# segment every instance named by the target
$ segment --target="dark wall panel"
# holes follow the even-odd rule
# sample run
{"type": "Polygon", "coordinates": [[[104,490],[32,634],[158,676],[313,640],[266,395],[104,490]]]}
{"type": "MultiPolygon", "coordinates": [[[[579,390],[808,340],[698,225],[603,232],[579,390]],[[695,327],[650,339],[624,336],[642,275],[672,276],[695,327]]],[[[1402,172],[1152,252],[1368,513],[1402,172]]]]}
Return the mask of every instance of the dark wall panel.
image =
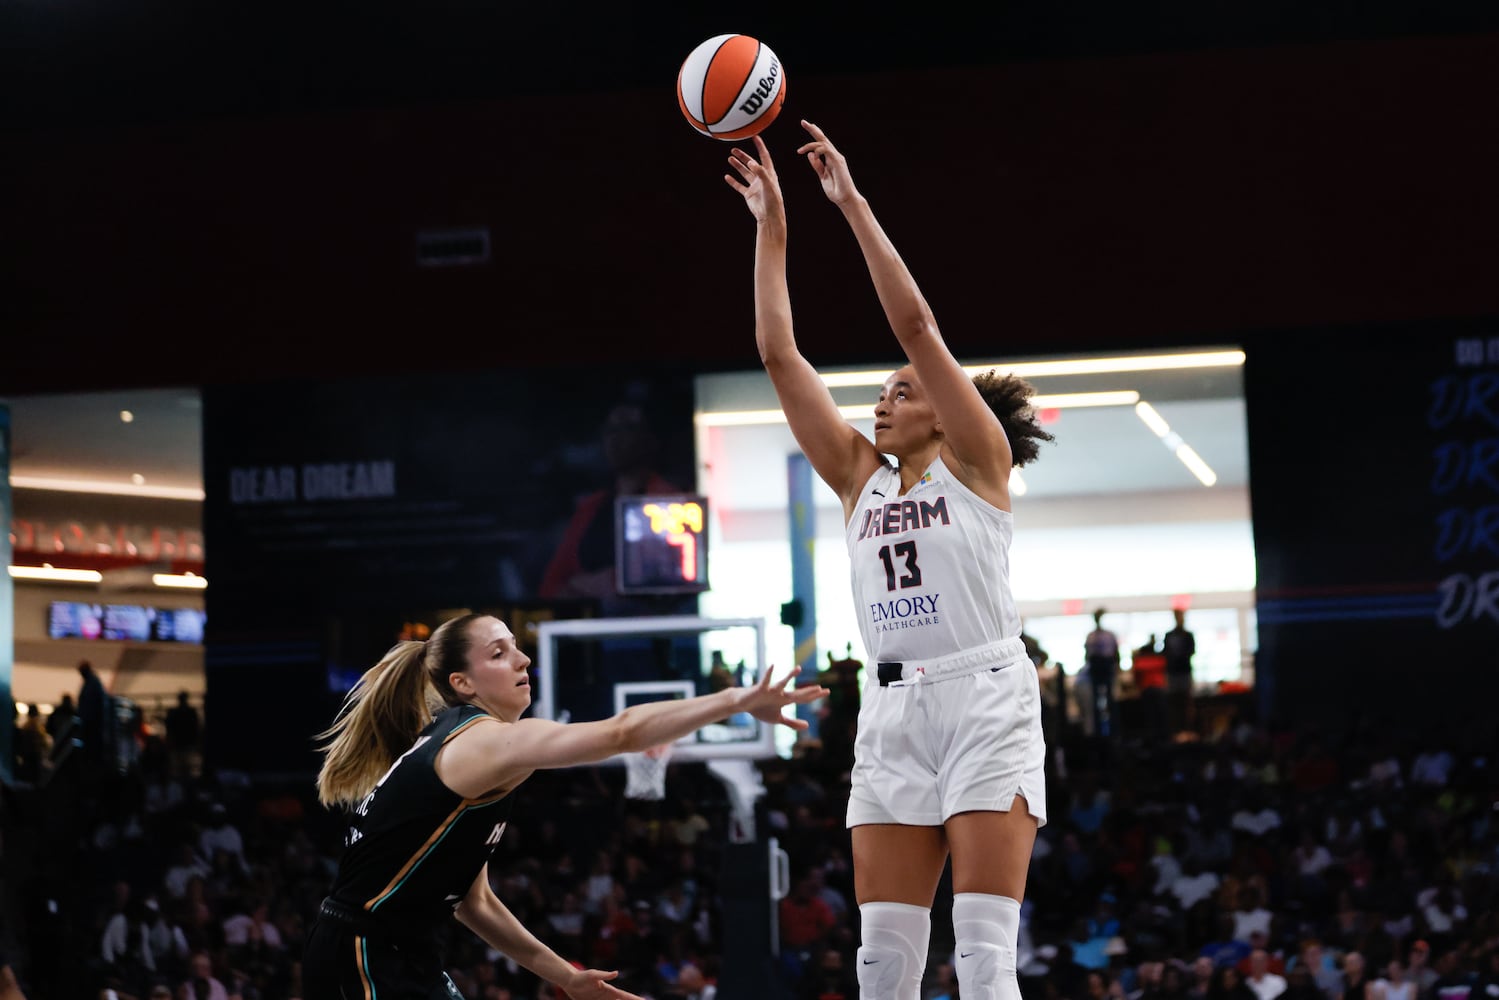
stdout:
{"type": "Polygon", "coordinates": [[[1377,724],[1418,738],[1493,737],[1492,715],[1481,708],[1499,695],[1499,322],[1412,324],[1257,341],[1249,352],[1245,375],[1254,531],[1258,567],[1259,677],[1262,702],[1278,720],[1321,725],[1377,724]]]}

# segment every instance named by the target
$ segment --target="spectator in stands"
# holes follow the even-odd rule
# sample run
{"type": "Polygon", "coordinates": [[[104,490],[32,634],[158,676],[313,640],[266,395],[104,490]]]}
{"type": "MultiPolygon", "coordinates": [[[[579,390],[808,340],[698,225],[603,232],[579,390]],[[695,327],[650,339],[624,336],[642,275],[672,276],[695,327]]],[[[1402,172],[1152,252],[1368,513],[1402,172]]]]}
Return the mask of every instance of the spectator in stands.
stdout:
{"type": "Polygon", "coordinates": [[[176,704],[166,713],[165,722],[166,741],[171,772],[174,776],[185,777],[195,773],[197,756],[200,748],[201,734],[201,719],[196,707],[191,704],[189,691],[183,690],[178,692],[176,704]]]}
{"type": "Polygon", "coordinates": [[[61,738],[76,720],[76,711],[73,696],[67,693],[63,693],[50,715],[47,716],[45,726],[48,736],[54,743],[61,738]]]}
{"type": "Polygon", "coordinates": [[[1181,911],[1190,911],[1201,902],[1210,900],[1221,884],[1221,879],[1217,873],[1205,869],[1202,859],[1195,855],[1188,855],[1183,863],[1181,873],[1168,888],[1169,893],[1176,901],[1181,911]]]}
{"type": "Polygon", "coordinates": [[[596,852],[593,864],[583,889],[583,908],[585,913],[595,917],[603,913],[605,902],[614,894],[615,882],[613,871],[614,861],[612,854],[607,850],[600,850],[596,852]]]}
{"type": "Polygon", "coordinates": [[[264,942],[267,947],[280,951],[285,947],[278,928],[270,919],[269,904],[264,898],[255,898],[248,901],[246,905],[236,907],[237,912],[223,920],[223,939],[225,944],[234,947],[246,945],[252,938],[264,942]]]}
{"type": "Polygon", "coordinates": [[[198,838],[198,856],[212,861],[218,853],[222,852],[228,855],[236,871],[248,875],[249,867],[244,854],[243,836],[229,817],[227,809],[222,803],[215,802],[209,806],[206,824],[198,838]]]}
{"type": "Polygon", "coordinates": [[[1431,997],[1444,998],[1460,995],[1463,986],[1469,986],[1469,996],[1486,1000],[1499,996],[1499,944],[1490,944],[1485,947],[1479,959],[1479,967],[1471,978],[1455,975],[1440,974],[1429,989],[1431,997]],[[1442,988],[1450,983],[1451,994],[1442,988]]]}
{"type": "Polygon", "coordinates": [[[836,948],[821,949],[816,966],[807,977],[799,995],[799,1000],[859,1000],[859,990],[856,977],[848,967],[842,952],[836,948]]]}
{"type": "Polygon", "coordinates": [[[182,928],[170,919],[155,896],[148,896],[144,901],[146,929],[151,950],[158,972],[174,978],[180,976],[190,954],[189,944],[182,928]]]}
{"type": "Polygon", "coordinates": [[[1450,946],[1467,921],[1468,913],[1452,884],[1444,882],[1430,890],[1426,900],[1421,906],[1420,914],[1429,939],[1440,949],[1450,946]]]}
{"type": "Polygon", "coordinates": [[[1194,727],[1194,698],[1193,659],[1196,650],[1194,634],[1185,627],[1185,610],[1174,609],[1175,626],[1163,636],[1162,650],[1165,660],[1164,669],[1166,686],[1168,726],[1172,732],[1181,732],[1194,727]]]}
{"type": "Polygon", "coordinates": [[[809,873],[803,872],[796,878],[792,891],[778,903],[778,910],[783,962],[789,983],[799,982],[806,968],[827,944],[829,937],[837,922],[835,914],[818,894],[815,881],[809,873]]]}
{"type": "Polygon", "coordinates": [[[84,756],[94,770],[102,766],[106,755],[105,741],[107,732],[108,697],[102,681],[89,660],[84,659],[78,664],[77,670],[81,678],[81,686],[77,701],[80,739],[84,756]]]}
{"type": "Polygon", "coordinates": [[[1244,980],[1234,964],[1219,965],[1215,968],[1207,994],[1207,1000],[1258,1000],[1257,996],[1244,980]]]}
{"type": "Polygon", "coordinates": [[[581,907],[581,902],[576,892],[567,892],[562,895],[560,907],[546,917],[552,933],[547,937],[555,943],[557,949],[570,954],[579,955],[583,954],[583,938],[585,930],[585,914],[581,907]]]}
{"type": "Polygon", "coordinates": [[[104,931],[101,947],[101,954],[107,969],[132,993],[137,991],[157,969],[143,906],[138,899],[128,899],[123,908],[112,916],[104,931]]]}
{"type": "Polygon", "coordinates": [[[1247,940],[1240,939],[1235,935],[1233,914],[1219,912],[1217,918],[1217,932],[1213,939],[1203,945],[1199,953],[1210,958],[1216,966],[1231,965],[1235,967],[1250,954],[1252,949],[1247,940]]]}
{"type": "Polygon", "coordinates": [[[1205,1000],[1211,985],[1216,966],[1211,957],[1204,955],[1200,955],[1193,959],[1189,967],[1189,973],[1187,981],[1187,994],[1188,1000],[1205,1000]]]}
{"type": "Polygon", "coordinates": [[[199,950],[190,955],[188,973],[179,987],[179,991],[185,990],[185,996],[191,1000],[229,1000],[228,992],[223,982],[214,975],[212,956],[205,950],[199,950]]]}
{"type": "Polygon", "coordinates": [[[1246,789],[1242,807],[1235,811],[1231,820],[1231,826],[1235,830],[1256,838],[1260,838],[1271,832],[1280,828],[1282,821],[1279,813],[1270,802],[1265,792],[1258,785],[1246,789]]]}
{"type": "Polygon", "coordinates": [[[1138,695],[1145,738],[1150,742],[1160,743],[1168,739],[1172,730],[1169,723],[1167,701],[1166,656],[1156,647],[1156,637],[1152,634],[1146,643],[1132,652],[1131,672],[1138,695]]]}
{"type": "MultiPolygon", "coordinates": [[[[1437,982],[1439,975],[1430,963],[1430,945],[1425,939],[1417,939],[1411,943],[1408,953],[1406,975],[1409,980],[1415,984],[1418,996],[1423,1000],[1430,1000],[1431,993],[1437,982]]],[[[1498,989],[1488,1000],[1499,997],[1498,989]]],[[[1494,953],[1499,955],[1499,949],[1494,953]]]]}
{"type": "Polygon", "coordinates": [[[1263,894],[1257,886],[1245,884],[1238,894],[1238,906],[1233,915],[1233,939],[1253,944],[1253,936],[1257,933],[1268,939],[1271,934],[1274,914],[1264,906],[1263,894]]]}
{"type": "Polygon", "coordinates": [[[1094,629],[1086,636],[1084,650],[1085,668],[1089,681],[1092,698],[1091,707],[1094,734],[1101,737],[1116,736],[1117,718],[1115,700],[1118,675],[1121,664],[1120,644],[1117,635],[1102,624],[1106,609],[1099,607],[1093,613],[1094,629]]]}
{"type": "Polygon", "coordinates": [[[833,913],[837,924],[843,924],[849,916],[849,908],[848,899],[844,892],[831,886],[827,882],[826,870],[821,866],[811,866],[806,873],[814,893],[822,899],[833,913]]]}
{"type": "Polygon", "coordinates": [[[1245,982],[1259,1000],[1274,1000],[1287,990],[1287,981],[1285,977],[1271,970],[1269,966],[1270,957],[1265,947],[1255,947],[1249,957],[1249,973],[1245,978],[1245,982]]]}
{"type": "Polygon", "coordinates": [[[1279,1000],[1327,1000],[1326,995],[1318,986],[1310,970],[1305,964],[1299,963],[1287,970],[1285,977],[1286,987],[1279,1000]]]}
{"type": "Polygon", "coordinates": [[[1305,968],[1317,989],[1323,994],[1325,1000],[1335,1000],[1341,991],[1341,976],[1333,956],[1325,950],[1320,939],[1314,937],[1303,940],[1298,955],[1288,963],[1288,970],[1293,971],[1298,968],[1305,968]]]}
{"type": "Polygon", "coordinates": [[[1342,971],[1342,987],[1339,996],[1341,1000],[1375,1000],[1370,993],[1365,960],[1361,952],[1349,951],[1343,956],[1342,971]]]}
{"type": "Polygon", "coordinates": [[[180,900],[186,896],[189,881],[194,877],[206,880],[212,869],[198,856],[191,842],[183,842],[176,845],[174,863],[166,871],[162,884],[170,898],[180,900]]]}
{"type": "Polygon", "coordinates": [[[1449,783],[1455,758],[1448,750],[1438,747],[1421,751],[1414,759],[1411,769],[1411,781],[1416,784],[1434,788],[1445,788],[1449,783]]]}

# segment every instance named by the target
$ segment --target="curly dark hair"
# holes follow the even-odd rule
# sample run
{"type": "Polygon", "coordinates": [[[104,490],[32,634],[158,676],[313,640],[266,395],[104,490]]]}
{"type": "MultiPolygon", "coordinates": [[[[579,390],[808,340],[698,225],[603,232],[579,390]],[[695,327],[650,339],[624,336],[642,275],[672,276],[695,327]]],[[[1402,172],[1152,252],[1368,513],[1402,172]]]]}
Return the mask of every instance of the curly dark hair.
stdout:
{"type": "Polygon", "coordinates": [[[1039,456],[1040,443],[1055,441],[1054,436],[1042,428],[1030,403],[1034,390],[1033,386],[1023,378],[1008,374],[1002,375],[993,369],[974,377],[973,381],[982,398],[999,419],[1011,446],[1014,467],[1025,466],[1039,456]]]}

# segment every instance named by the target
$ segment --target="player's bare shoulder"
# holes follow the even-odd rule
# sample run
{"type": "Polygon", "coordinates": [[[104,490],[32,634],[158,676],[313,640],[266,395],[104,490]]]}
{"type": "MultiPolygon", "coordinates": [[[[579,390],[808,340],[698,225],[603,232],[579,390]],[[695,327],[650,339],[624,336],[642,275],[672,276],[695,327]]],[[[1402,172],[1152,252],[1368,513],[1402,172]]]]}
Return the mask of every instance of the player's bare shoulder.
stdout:
{"type": "Polygon", "coordinates": [[[435,766],[438,776],[449,789],[467,799],[485,798],[514,788],[528,777],[530,771],[516,776],[507,765],[507,750],[513,735],[510,731],[533,719],[511,724],[492,716],[485,716],[450,737],[436,756],[435,766]]]}

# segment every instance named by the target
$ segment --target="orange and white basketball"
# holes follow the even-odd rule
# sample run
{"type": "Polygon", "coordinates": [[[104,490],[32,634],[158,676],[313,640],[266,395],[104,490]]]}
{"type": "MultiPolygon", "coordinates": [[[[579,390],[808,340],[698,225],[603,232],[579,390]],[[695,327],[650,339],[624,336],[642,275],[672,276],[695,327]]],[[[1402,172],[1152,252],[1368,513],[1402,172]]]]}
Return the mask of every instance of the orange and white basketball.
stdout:
{"type": "Polygon", "coordinates": [[[786,94],[785,71],[774,52],[760,40],[741,34],[723,34],[709,38],[693,49],[680,68],[677,83],[677,96],[682,113],[698,132],[717,139],[731,141],[751,137],[766,128],[778,115],[786,94]]]}

